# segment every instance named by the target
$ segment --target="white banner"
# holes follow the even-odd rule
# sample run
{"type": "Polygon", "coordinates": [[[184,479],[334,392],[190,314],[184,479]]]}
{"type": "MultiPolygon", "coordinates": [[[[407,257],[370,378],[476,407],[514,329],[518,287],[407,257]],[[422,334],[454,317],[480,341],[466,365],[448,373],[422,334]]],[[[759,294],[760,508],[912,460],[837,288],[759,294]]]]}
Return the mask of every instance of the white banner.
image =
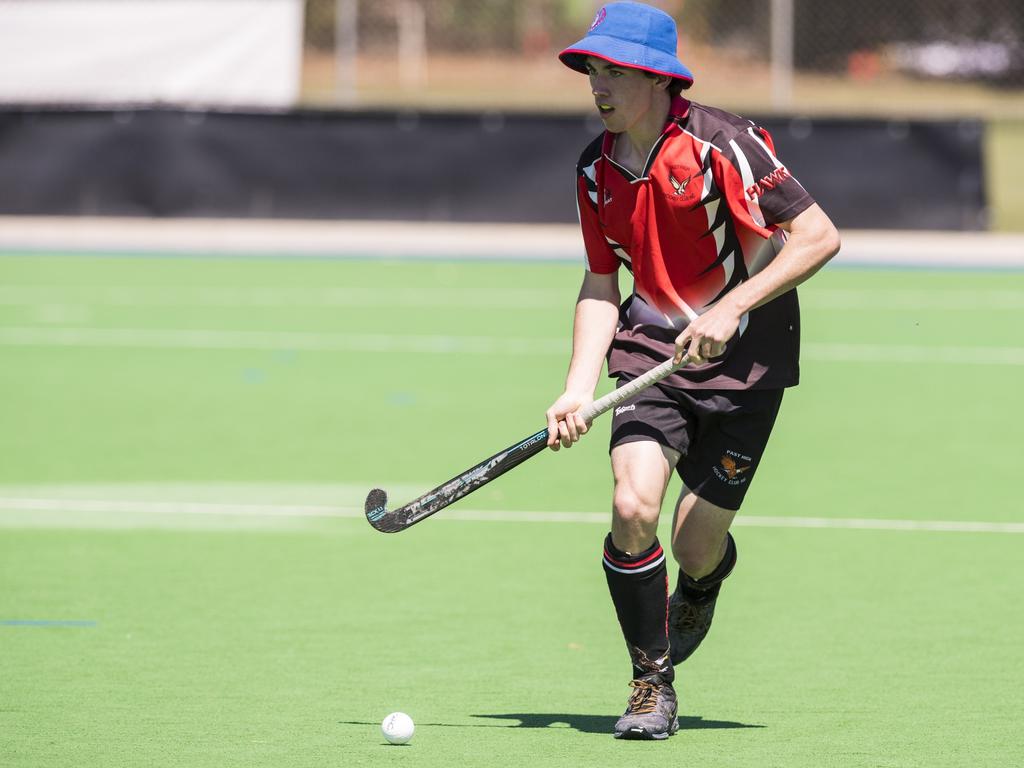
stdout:
{"type": "Polygon", "coordinates": [[[304,0],[3,0],[0,4],[0,102],[27,103],[121,104],[126,103],[227,106],[290,107],[297,101],[301,71],[304,0]]]}

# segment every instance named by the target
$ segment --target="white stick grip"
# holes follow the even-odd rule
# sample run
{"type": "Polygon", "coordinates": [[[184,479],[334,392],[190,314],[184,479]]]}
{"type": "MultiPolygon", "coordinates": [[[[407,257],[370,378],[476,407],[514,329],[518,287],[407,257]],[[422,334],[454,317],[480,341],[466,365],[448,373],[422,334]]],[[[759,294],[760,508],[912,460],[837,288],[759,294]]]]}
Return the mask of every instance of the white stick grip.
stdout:
{"type": "Polygon", "coordinates": [[[685,365],[690,361],[685,356],[679,364],[675,364],[671,358],[633,380],[600,398],[581,410],[580,414],[584,420],[589,423],[594,419],[645,388],[658,382],[665,378],[677,369],[685,365]]]}

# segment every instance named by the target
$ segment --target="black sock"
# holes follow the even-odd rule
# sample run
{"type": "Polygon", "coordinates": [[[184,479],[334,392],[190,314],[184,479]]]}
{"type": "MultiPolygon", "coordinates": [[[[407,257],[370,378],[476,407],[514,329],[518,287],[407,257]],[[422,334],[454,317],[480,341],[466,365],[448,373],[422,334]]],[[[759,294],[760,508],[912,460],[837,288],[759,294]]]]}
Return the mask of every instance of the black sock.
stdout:
{"type": "Polygon", "coordinates": [[[699,600],[717,597],[722,582],[732,572],[737,560],[737,552],[734,540],[731,533],[727,533],[727,541],[725,555],[714,571],[698,579],[694,579],[680,569],[677,584],[677,591],[693,600],[699,600]]]}
{"type": "Polygon", "coordinates": [[[667,618],[668,579],[664,552],[657,538],[647,550],[635,555],[626,554],[615,547],[610,534],[605,538],[603,564],[610,593],[632,661],[634,679],[656,673],[666,682],[671,683],[675,674],[668,653],[667,618]]]}

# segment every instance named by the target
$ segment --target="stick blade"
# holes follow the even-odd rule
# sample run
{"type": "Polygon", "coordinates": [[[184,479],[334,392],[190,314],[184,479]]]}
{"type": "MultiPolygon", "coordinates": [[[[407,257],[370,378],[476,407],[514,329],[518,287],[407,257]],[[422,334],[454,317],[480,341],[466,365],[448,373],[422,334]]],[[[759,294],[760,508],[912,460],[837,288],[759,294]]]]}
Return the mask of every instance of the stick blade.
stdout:
{"type": "Polygon", "coordinates": [[[374,488],[368,494],[364,504],[364,511],[369,524],[379,531],[387,533],[397,532],[404,527],[400,521],[396,513],[387,511],[387,494],[383,489],[374,488]]]}

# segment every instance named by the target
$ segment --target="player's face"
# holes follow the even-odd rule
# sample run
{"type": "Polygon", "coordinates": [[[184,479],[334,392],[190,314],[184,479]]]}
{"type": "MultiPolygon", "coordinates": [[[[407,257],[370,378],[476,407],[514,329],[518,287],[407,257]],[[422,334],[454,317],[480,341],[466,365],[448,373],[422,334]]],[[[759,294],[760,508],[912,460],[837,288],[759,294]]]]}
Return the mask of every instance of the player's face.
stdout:
{"type": "Polygon", "coordinates": [[[589,55],[586,60],[592,93],[601,118],[607,130],[613,133],[627,132],[640,126],[655,116],[660,126],[663,116],[654,114],[655,94],[661,87],[654,78],[649,77],[639,70],[620,66],[589,55]]]}

